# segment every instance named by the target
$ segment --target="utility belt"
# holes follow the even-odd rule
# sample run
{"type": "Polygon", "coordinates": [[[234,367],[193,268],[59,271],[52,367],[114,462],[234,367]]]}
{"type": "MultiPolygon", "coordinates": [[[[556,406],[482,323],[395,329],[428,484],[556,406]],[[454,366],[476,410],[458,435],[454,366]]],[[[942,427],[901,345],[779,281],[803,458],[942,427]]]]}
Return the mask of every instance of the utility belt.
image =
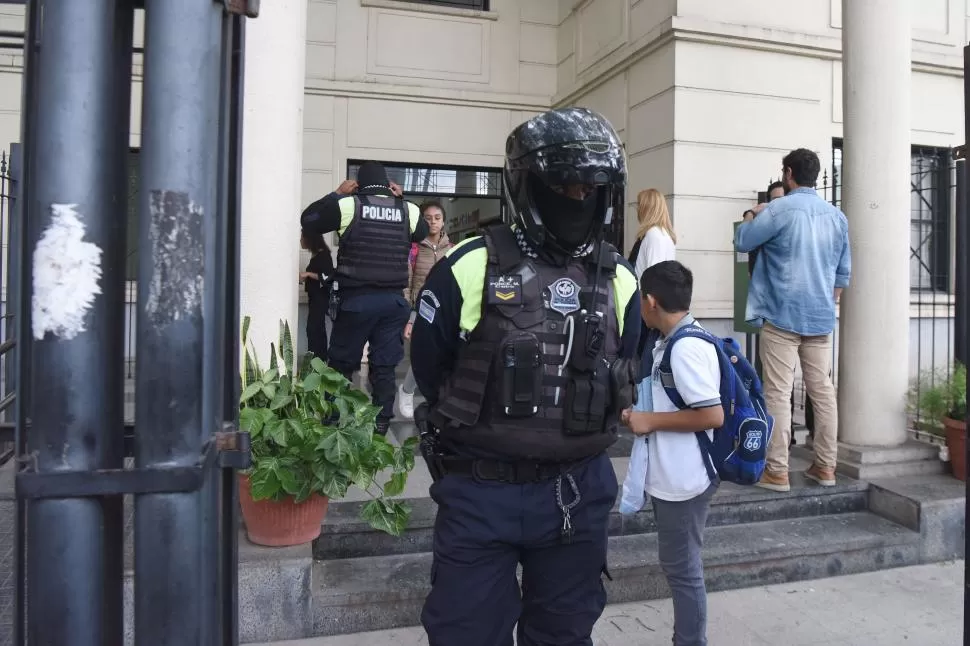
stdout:
{"type": "Polygon", "coordinates": [[[485,481],[491,481],[512,484],[524,484],[535,483],[556,478],[566,474],[588,461],[587,459],[564,463],[546,463],[531,461],[505,461],[444,455],[440,453],[425,457],[432,475],[438,474],[438,479],[447,475],[453,475],[485,481]]]}

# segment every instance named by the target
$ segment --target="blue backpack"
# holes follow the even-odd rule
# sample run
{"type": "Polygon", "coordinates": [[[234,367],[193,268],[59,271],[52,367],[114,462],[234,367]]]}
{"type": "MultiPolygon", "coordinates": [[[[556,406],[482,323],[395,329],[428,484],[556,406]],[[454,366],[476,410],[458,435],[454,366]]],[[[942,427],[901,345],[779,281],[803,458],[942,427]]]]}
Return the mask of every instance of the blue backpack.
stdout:
{"type": "Polygon", "coordinates": [[[688,337],[702,339],[712,344],[717,352],[721,377],[720,389],[722,406],[724,410],[724,424],[713,431],[713,442],[703,430],[696,435],[710,479],[715,483],[722,480],[744,485],[753,485],[759,481],[765,469],[766,456],[774,421],[767,413],[761,381],[753,367],[742,354],[737,343],[731,338],[719,338],[694,324],[684,326],[675,332],[668,341],[658,369],[660,381],[670,401],[679,409],[688,408],[675,387],[670,362],[671,349],[680,339],[688,337]]]}

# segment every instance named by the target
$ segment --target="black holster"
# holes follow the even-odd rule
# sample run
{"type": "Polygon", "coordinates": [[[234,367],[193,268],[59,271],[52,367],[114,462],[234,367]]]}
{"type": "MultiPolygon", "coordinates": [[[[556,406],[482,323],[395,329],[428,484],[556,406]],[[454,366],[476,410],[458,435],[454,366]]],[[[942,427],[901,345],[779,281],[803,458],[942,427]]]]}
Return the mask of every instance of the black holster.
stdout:
{"type": "Polygon", "coordinates": [[[441,461],[442,453],[439,440],[438,429],[430,422],[430,406],[425,402],[416,407],[414,414],[414,421],[419,433],[419,450],[426,463],[433,482],[437,482],[443,478],[445,474],[443,470],[441,461]]]}

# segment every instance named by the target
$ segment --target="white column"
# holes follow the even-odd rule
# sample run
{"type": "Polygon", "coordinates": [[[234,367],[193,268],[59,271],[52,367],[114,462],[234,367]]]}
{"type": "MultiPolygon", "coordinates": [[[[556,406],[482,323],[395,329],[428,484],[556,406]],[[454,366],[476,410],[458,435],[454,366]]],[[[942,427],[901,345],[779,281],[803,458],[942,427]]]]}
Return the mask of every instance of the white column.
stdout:
{"type": "Polygon", "coordinates": [[[839,345],[839,440],[852,445],[895,446],[906,440],[905,399],[909,381],[910,224],[911,140],[911,3],[899,0],[846,0],[842,2],[843,92],[844,145],[842,187],[842,207],[848,219],[853,261],[851,282],[842,299],[839,345]]]}
{"type": "Polygon", "coordinates": [[[245,93],[243,135],[241,266],[241,316],[252,316],[250,337],[262,362],[268,363],[269,343],[277,341],[280,318],[288,321],[295,339],[302,333],[298,323],[299,218],[302,209],[301,198],[303,119],[305,76],[307,1],[303,0],[274,0],[262,3],[259,18],[246,22],[245,93]]]}

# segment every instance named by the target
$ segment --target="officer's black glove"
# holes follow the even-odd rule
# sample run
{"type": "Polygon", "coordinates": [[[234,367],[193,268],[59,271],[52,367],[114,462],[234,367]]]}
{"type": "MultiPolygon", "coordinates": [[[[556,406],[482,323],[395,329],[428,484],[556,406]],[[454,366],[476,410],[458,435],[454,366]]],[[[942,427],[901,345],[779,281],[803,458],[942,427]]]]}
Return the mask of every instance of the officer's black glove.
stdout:
{"type": "Polygon", "coordinates": [[[423,402],[415,408],[413,416],[416,428],[418,429],[420,436],[433,435],[434,434],[429,421],[430,407],[427,402],[423,402]]]}
{"type": "Polygon", "coordinates": [[[640,360],[621,358],[614,361],[610,368],[610,377],[612,410],[618,413],[632,407],[637,401],[637,380],[639,376],[640,360]]]}

